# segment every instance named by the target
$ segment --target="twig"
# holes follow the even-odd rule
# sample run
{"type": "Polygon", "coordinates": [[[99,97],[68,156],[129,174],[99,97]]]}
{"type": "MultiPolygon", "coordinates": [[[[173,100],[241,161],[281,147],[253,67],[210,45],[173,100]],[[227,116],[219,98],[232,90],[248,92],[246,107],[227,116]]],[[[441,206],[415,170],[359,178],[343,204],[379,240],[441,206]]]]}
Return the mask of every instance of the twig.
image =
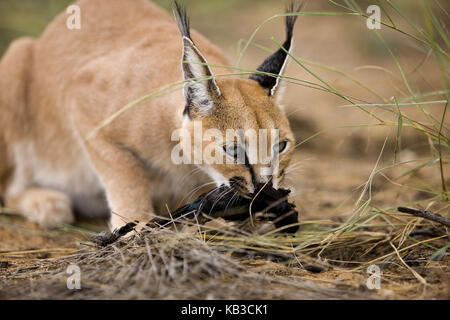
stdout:
{"type": "Polygon", "coordinates": [[[439,229],[437,227],[431,226],[431,227],[423,229],[416,229],[412,230],[409,234],[409,236],[423,235],[433,237],[435,237],[443,234],[443,232],[439,229]]]}
{"type": "Polygon", "coordinates": [[[397,209],[399,212],[411,214],[415,216],[427,219],[436,222],[440,223],[445,226],[450,227],[450,220],[444,217],[429,211],[402,207],[398,207],[397,209]]]}
{"type": "Polygon", "coordinates": [[[427,285],[427,283],[425,279],[416,271],[407,264],[403,259],[400,254],[398,250],[391,241],[389,243],[394,250],[397,255],[399,259],[402,263],[417,279],[417,280],[421,282],[422,284],[427,285]]]}
{"type": "Polygon", "coordinates": [[[122,227],[113,231],[114,232],[102,232],[91,239],[91,241],[95,243],[100,246],[105,246],[115,242],[120,238],[125,235],[134,230],[134,228],[138,223],[138,221],[133,221],[135,222],[130,222],[125,225],[122,227]]]}

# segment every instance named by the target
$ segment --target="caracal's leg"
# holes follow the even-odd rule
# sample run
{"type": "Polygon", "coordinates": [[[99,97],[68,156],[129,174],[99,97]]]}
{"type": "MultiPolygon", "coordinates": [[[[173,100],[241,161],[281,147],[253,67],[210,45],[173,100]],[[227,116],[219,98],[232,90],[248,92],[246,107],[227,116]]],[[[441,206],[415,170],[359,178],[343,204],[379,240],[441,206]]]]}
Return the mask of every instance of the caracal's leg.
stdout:
{"type": "Polygon", "coordinates": [[[143,162],[133,153],[125,148],[118,146],[106,141],[96,139],[86,143],[86,148],[92,163],[100,178],[105,188],[107,198],[111,213],[110,226],[112,230],[120,227],[129,222],[138,220],[140,228],[153,218],[154,210],[152,200],[152,186],[148,170],[143,162]]]}

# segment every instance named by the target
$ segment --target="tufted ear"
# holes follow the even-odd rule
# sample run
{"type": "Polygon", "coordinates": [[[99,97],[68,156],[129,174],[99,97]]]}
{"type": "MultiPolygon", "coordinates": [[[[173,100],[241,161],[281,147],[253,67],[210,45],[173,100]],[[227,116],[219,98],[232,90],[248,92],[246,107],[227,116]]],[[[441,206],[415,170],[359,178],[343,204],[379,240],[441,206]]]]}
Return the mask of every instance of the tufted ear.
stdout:
{"type": "Polygon", "coordinates": [[[221,96],[221,92],[216,82],[212,72],[208,65],[206,60],[194,43],[191,38],[190,31],[189,19],[185,10],[177,1],[175,1],[173,11],[182,39],[183,48],[182,63],[183,79],[186,80],[184,87],[184,94],[186,102],[186,106],[184,113],[191,117],[194,115],[207,115],[214,105],[214,100],[221,96]]]}
{"type": "MultiPolygon", "coordinates": [[[[262,72],[275,74],[279,77],[256,73],[250,76],[250,79],[257,81],[263,88],[268,89],[268,95],[273,96],[276,92],[279,86],[280,78],[279,76],[283,74],[287,62],[289,57],[287,53],[281,48],[267,58],[257,70],[262,72]]],[[[291,52],[293,39],[293,29],[298,16],[286,16],[285,24],[286,26],[286,39],[282,46],[289,52],[291,52]]],[[[299,13],[303,5],[303,3],[296,5],[292,1],[288,8],[287,13],[299,13]]]]}

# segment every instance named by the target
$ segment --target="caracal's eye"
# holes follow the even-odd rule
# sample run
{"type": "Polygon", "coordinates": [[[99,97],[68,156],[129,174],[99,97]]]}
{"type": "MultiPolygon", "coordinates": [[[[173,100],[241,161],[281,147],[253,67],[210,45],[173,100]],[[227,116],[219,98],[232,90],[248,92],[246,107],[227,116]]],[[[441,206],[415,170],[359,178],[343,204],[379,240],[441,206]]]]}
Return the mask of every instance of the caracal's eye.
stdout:
{"type": "Polygon", "coordinates": [[[236,158],[238,157],[239,153],[239,146],[236,144],[232,144],[234,145],[224,145],[223,148],[224,152],[231,156],[231,157],[236,158]]]}
{"type": "Polygon", "coordinates": [[[287,141],[283,141],[279,143],[274,145],[273,148],[274,152],[279,154],[283,153],[286,149],[288,145],[288,143],[287,141]]]}

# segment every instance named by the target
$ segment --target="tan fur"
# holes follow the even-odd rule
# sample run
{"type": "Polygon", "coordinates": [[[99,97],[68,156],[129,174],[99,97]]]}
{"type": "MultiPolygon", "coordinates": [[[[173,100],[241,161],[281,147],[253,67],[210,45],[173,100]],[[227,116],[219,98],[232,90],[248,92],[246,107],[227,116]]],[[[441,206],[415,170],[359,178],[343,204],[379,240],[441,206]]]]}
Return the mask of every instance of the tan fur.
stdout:
{"type": "MultiPolygon", "coordinates": [[[[90,139],[85,139],[98,124],[130,102],[162,86],[182,79],[181,64],[182,43],[176,25],[168,13],[146,0],[84,0],[77,3],[81,9],[82,22],[81,30],[69,30],[66,26],[67,14],[63,13],[52,22],[39,39],[20,39],[13,43],[0,61],[0,191],[9,207],[22,211],[31,219],[46,225],[73,222],[73,207],[90,216],[100,215],[109,209],[113,212],[110,227],[115,228],[130,220],[148,221],[155,212],[156,207],[165,211],[164,203],[178,204],[170,194],[169,190],[182,195],[212,179],[203,173],[193,174],[194,165],[173,165],[170,156],[175,143],[170,141],[172,132],[183,125],[190,130],[193,122],[184,121],[183,114],[185,103],[181,90],[139,104],[120,116],[90,139]]],[[[273,98],[253,80],[218,77],[217,82],[225,99],[221,100],[209,116],[201,118],[204,129],[215,128],[222,130],[236,128],[279,128],[281,137],[291,140],[290,151],[282,155],[280,167],[286,167],[295,142],[287,120],[273,98]]],[[[219,50],[194,30],[191,37],[210,64],[228,64],[219,50]]],[[[227,179],[236,176],[245,176],[247,187],[251,184],[248,171],[243,165],[213,165],[214,169],[227,179]]]]}

